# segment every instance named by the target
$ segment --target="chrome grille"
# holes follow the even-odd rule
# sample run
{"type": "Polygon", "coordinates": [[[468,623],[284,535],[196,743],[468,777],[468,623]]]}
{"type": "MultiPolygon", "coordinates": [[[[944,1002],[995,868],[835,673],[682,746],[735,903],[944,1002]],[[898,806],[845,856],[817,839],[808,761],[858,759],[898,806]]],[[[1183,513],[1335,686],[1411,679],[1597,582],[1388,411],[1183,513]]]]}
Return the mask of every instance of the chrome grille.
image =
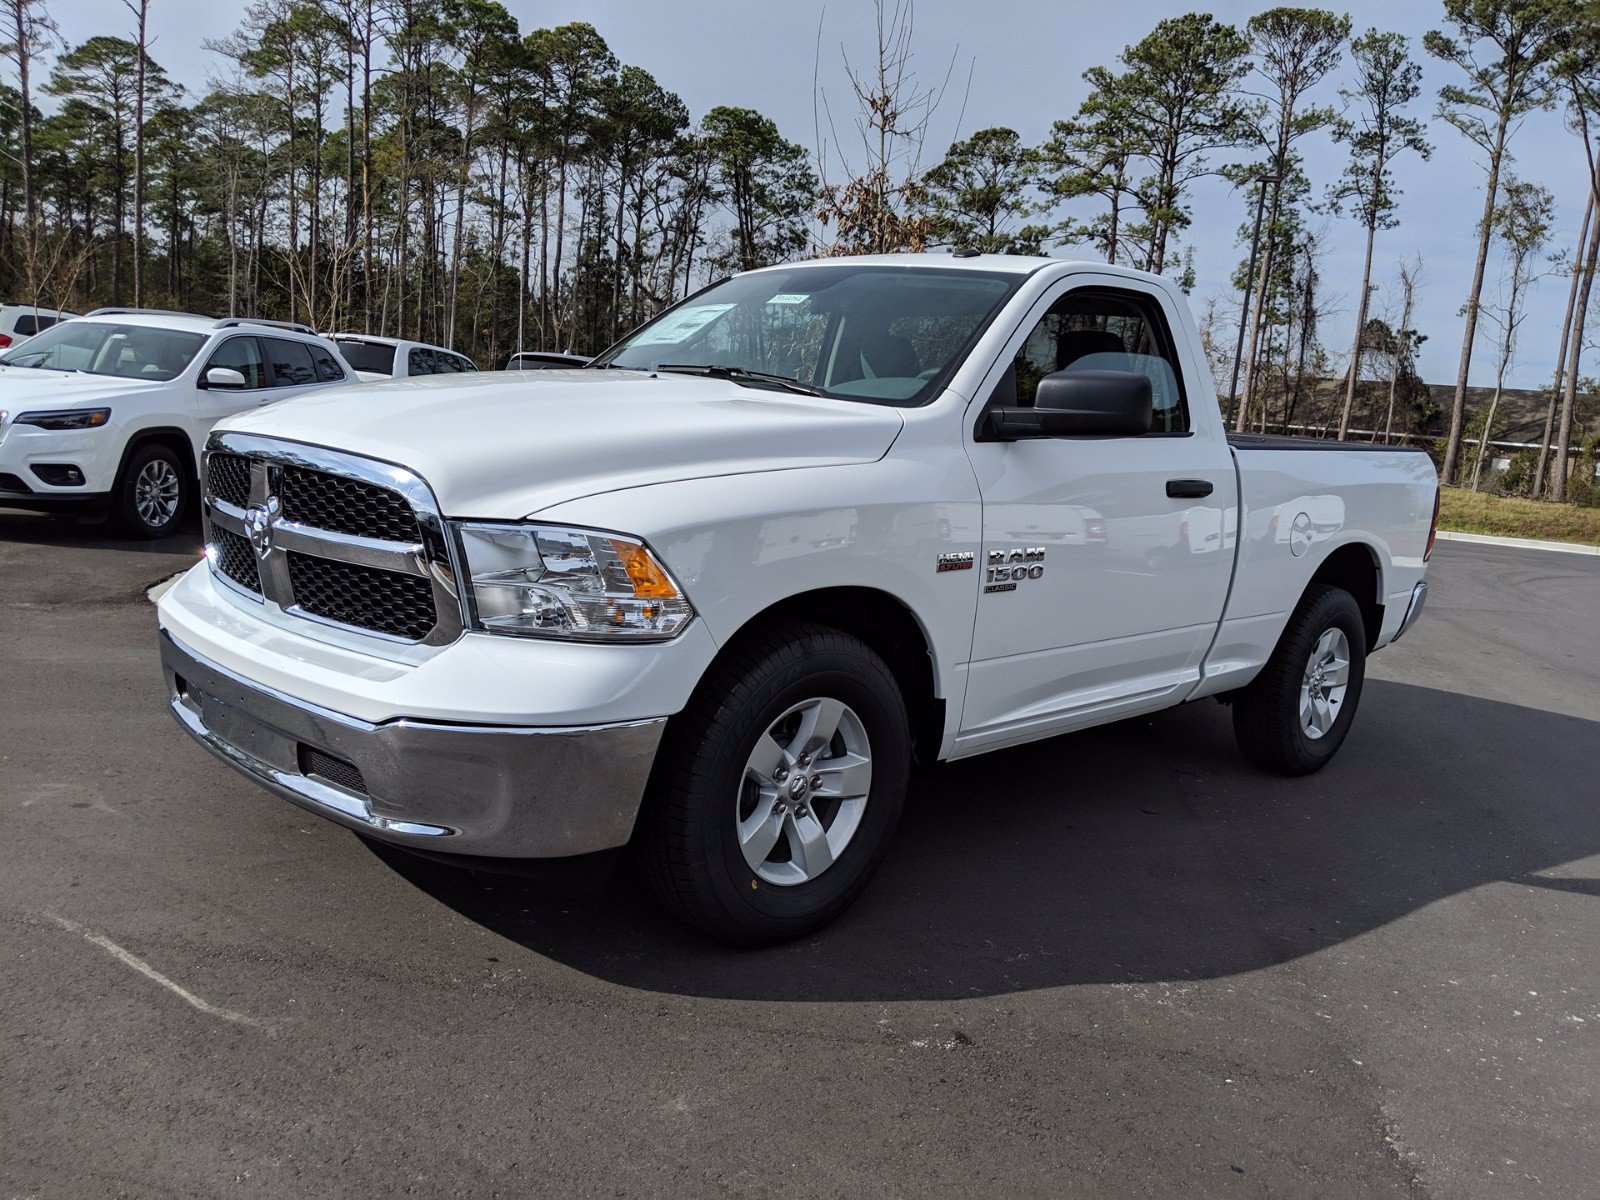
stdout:
{"type": "Polygon", "coordinates": [[[246,538],[223,529],[217,528],[212,531],[212,561],[215,568],[232,581],[258,595],[263,591],[255,554],[246,538]]]}
{"type": "Polygon", "coordinates": [[[283,515],[286,520],[340,533],[391,541],[416,542],[420,532],[415,515],[404,498],[390,489],[349,478],[297,467],[284,467],[280,491],[283,515]]]}
{"type": "Polygon", "coordinates": [[[207,460],[207,487],[216,498],[242,508],[248,505],[250,493],[250,467],[248,459],[238,455],[214,452],[207,460]]]}
{"type": "Polygon", "coordinates": [[[262,604],[262,612],[271,619],[335,641],[350,640],[337,632],[415,645],[436,645],[453,640],[464,629],[451,550],[436,503],[423,481],[401,468],[339,452],[234,433],[217,433],[208,446],[202,511],[210,561],[218,579],[262,604]]]}
{"type": "Polygon", "coordinates": [[[424,578],[290,552],[287,556],[288,571],[297,607],[314,615],[345,624],[371,629],[408,640],[422,640],[432,629],[436,621],[431,586],[424,578]]]}

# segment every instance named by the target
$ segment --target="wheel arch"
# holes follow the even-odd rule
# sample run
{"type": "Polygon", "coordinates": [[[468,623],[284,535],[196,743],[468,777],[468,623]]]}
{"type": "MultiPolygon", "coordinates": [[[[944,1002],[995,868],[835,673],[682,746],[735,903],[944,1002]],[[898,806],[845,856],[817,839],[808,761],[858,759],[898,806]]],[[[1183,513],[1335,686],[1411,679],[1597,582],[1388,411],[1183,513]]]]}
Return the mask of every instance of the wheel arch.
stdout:
{"type": "Polygon", "coordinates": [[[151,426],[131,432],[124,446],[113,486],[120,485],[129,462],[135,453],[144,446],[154,443],[164,445],[179,455],[187,475],[188,483],[198,486],[199,476],[195,447],[189,432],[177,426],[151,426]]]}
{"type": "Polygon", "coordinates": [[[903,600],[887,591],[871,587],[846,585],[822,588],[791,595],[753,614],[723,645],[717,656],[718,661],[749,637],[778,623],[801,622],[829,626],[858,638],[882,657],[899,683],[911,725],[914,754],[921,763],[936,760],[945,731],[946,700],[938,695],[932,641],[920,618],[903,600]]]}
{"type": "Polygon", "coordinates": [[[1342,588],[1354,598],[1362,613],[1369,652],[1377,645],[1383,625],[1385,596],[1382,585],[1382,567],[1375,548],[1358,541],[1345,543],[1331,551],[1319,565],[1307,586],[1322,584],[1342,588]]]}

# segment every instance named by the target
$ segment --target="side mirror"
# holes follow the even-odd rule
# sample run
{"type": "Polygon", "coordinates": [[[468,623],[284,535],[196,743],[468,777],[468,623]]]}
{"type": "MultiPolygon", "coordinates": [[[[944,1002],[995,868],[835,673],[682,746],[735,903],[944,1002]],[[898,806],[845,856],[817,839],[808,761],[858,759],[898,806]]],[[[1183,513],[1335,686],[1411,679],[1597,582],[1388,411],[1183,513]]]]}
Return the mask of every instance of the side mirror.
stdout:
{"type": "Polygon", "coordinates": [[[1132,372],[1092,370],[1067,371],[1046,375],[1038,384],[1033,408],[996,408],[989,414],[988,431],[992,440],[1015,440],[1021,438],[1086,436],[1138,436],[1150,432],[1153,419],[1153,388],[1148,376],[1132,372]]]}
{"type": "Polygon", "coordinates": [[[236,369],[224,367],[211,367],[205,372],[201,382],[201,387],[221,389],[247,389],[249,384],[245,376],[236,369]]]}

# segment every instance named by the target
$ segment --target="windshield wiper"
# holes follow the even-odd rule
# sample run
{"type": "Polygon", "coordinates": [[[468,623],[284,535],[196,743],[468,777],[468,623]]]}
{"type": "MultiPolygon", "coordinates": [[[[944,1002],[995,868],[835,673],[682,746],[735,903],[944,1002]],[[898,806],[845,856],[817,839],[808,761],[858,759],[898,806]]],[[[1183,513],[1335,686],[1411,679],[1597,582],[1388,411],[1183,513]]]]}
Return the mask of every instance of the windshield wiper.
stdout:
{"type": "Polygon", "coordinates": [[[821,389],[806,384],[792,377],[752,370],[744,367],[712,364],[674,364],[657,364],[656,371],[691,374],[728,380],[742,386],[754,386],[771,385],[794,393],[818,396],[826,395],[821,389]]]}

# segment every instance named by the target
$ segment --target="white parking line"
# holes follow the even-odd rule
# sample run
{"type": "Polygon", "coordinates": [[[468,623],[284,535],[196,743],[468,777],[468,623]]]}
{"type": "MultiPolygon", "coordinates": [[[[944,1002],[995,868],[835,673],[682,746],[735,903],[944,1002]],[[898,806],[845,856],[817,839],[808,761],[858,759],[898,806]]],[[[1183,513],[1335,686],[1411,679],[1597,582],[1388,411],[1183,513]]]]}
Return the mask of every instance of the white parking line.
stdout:
{"type": "Polygon", "coordinates": [[[66,930],[79,934],[92,943],[105,950],[124,964],[171,991],[193,1007],[206,1014],[227,1021],[264,1029],[270,1034],[273,1030],[254,1018],[214,1005],[189,991],[148,964],[104,936],[54,912],[45,911],[42,915],[66,930]]]}

